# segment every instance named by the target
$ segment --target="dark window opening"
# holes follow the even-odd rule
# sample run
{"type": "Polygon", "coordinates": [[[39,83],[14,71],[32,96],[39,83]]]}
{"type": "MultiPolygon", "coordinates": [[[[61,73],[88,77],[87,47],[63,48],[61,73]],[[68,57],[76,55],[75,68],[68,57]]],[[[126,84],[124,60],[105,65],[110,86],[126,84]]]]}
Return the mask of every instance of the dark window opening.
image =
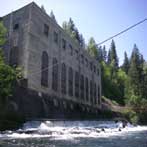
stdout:
{"type": "Polygon", "coordinates": [[[73,49],[71,45],[69,45],[70,53],[71,57],[73,54],[73,49]]]}
{"type": "Polygon", "coordinates": [[[44,24],[44,33],[47,37],[49,34],[49,26],[46,24],[44,24]]]}
{"type": "Polygon", "coordinates": [[[73,96],[73,70],[70,66],[68,74],[68,92],[70,96],[73,96]]]}
{"type": "Polygon", "coordinates": [[[93,103],[93,84],[91,80],[90,82],[90,95],[91,103],[93,103]]]}
{"type": "Polygon", "coordinates": [[[97,104],[97,100],[96,87],[96,82],[94,85],[94,104],[97,104]]]}
{"type": "Polygon", "coordinates": [[[62,64],[61,77],[61,92],[64,94],[66,94],[66,66],[63,62],[62,64]]]}
{"type": "Polygon", "coordinates": [[[97,74],[99,77],[99,69],[97,69],[97,74]]]}
{"type": "Polygon", "coordinates": [[[62,47],[65,51],[66,47],[66,40],[62,39],[62,47]]]}
{"type": "Polygon", "coordinates": [[[80,95],[81,99],[84,99],[84,76],[82,74],[80,77],[80,95]]]}
{"type": "Polygon", "coordinates": [[[85,56],[81,55],[81,63],[84,64],[84,57],[85,56]]]}
{"type": "Polygon", "coordinates": [[[75,97],[78,98],[79,98],[79,73],[77,71],[75,74],[75,97]]]}
{"type": "Polygon", "coordinates": [[[96,73],[96,66],[92,67],[94,68],[94,72],[96,73]]]}
{"type": "Polygon", "coordinates": [[[58,44],[58,36],[57,32],[54,32],[54,42],[58,44]]]}
{"type": "Polygon", "coordinates": [[[79,54],[78,50],[75,50],[76,58],[77,60],[79,56],[79,54]]]}
{"type": "Polygon", "coordinates": [[[15,25],[14,23],[13,30],[18,30],[19,28],[19,24],[17,22],[15,25]]]}
{"type": "Polygon", "coordinates": [[[100,87],[98,86],[97,96],[98,98],[98,104],[100,104],[100,87]]]}
{"type": "Polygon", "coordinates": [[[89,59],[85,58],[86,67],[88,67],[88,60],[89,59]]]}
{"type": "Polygon", "coordinates": [[[53,65],[52,78],[52,88],[54,91],[58,91],[58,62],[56,58],[53,58],[53,65]]]}
{"type": "Polygon", "coordinates": [[[89,89],[88,78],[86,76],[86,80],[84,81],[86,81],[85,85],[86,89],[85,87],[86,93],[86,100],[89,101],[89,89]]]}
{"type": "Polygon", "coordinates": [[[41,58],[42,63],[41,68],[41,85],[47,87],[48,85],[48,63],[49,65],[48,61],[49,63],[48,58],[48,54],[44,51],[42,54],[42,60],[41,58]]]}
{"type": "Polygon", "coordinates": [[[91,61],[90,64],[90,68],[92,72],[93,66],[92,68],[93,65],[91,61]]]}

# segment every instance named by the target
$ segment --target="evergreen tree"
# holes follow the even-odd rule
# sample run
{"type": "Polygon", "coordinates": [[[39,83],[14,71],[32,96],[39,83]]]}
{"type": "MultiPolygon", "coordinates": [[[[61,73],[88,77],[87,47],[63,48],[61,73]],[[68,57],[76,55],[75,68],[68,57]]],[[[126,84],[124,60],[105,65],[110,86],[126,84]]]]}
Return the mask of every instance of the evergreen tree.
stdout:
{"type": "Polygon", "coordinates": [[[50,15],[51,19],[56,22],[57,22],[54,14],[52,10],[51,9],[50,15]]]}
{"type": "Polygon", "coordinates": [[[97,45],[93,37],[92,36],[89,40],[88,45],[88,51],[91,56],[95,58],[99,57],[98,56],[97,45]]]}
{"type": "Polygon", "coordinates": [[[141,92],[143,80],[142,76],[143,74],[143,68],[142,63],[143,65],[143,60],[141,54],[140,55],[139,50],[136,45],[137,44],[135,44],[133,49],[130,61],[129,75],[130,79],[131,93],[136,96],[142,96],[142,92],[141,92]]]}
{"type": "Polygon", "coordinates": [[[124,52],[124,62],[122,66],[123,72],[124,70],[126,74],[128,74],[129,66],[129,60],[126,52],[124,52]]]}
{"type": "Polygon", "coordinates": [[[43,5],[41,5],[41,7],[42,11],[46,13],[46,11],[43,5]]]}
{"type": "Polygon", "coordinates": [[[107,52],[104,44],[102,51],[103,60],[106,64],[107,58],[107,52]]]}
{"type": "Polygon", "coordinates": [[[110,50],[110,62],[113,63],[114,67],[114,69],[118,69],[119,64],[118,61],[118,57],[116,52],[116,48],[114,40],[112,40],[110,50]]]}
{"type": "Polygon", "coordinates": [[[73,33],[73,39],[74,37],[76,41],[80,44],[80,35],[78,30],[75,26],[73,33]]]}
{"type": "Polygon", "coordinates": [[[143,97],[147,99],[147,62],[145,62],[144,65],[144,81],[143,86],[144,84],[143,89],[143,97]]]}
{"type": "Polygon", "coordinates": [[[64,21],[62,25],[62,27],[70,36],[72,38],[82,47],[84,48],[85,47],[85,43],[84,38],[82,35],[83,34],[80,34],[72,19],[73,18],[69,18],[69,21],[68,22],[64,21]]]}
{"type": "Polygon", "coordinates": [[[71,35],[73,35],[73,34],[75,30],[75,25],[72,19],[73,18],[69,18],[68,25],[68,30],[71,35]]]}
{"type": "Polygon", "coordinates": [[[66,21],[65,21],[62,23],[62,27],[65,32],[68,33],[68,25],[66,21]]]}
{"type": "Polygon", "coordinates": [[[78,42],[80,42],[80,46],[83,48],[85,48],[85,40],[82,34],[80,34],[79,37],[80,41],[78,42]]]}
{"type": "Polygon", "coordinates": [[[102,46],[99,46],[98,49],[98,55],[97,59],[99,62],[103,61],[103,57],[102,46]]]}
{"type": "Polygon", "coordinates": [[[109,54],[111,54],[109,49],[108,53],[107,64],[110,65],[111,63],[111,55],[109,54]]]}

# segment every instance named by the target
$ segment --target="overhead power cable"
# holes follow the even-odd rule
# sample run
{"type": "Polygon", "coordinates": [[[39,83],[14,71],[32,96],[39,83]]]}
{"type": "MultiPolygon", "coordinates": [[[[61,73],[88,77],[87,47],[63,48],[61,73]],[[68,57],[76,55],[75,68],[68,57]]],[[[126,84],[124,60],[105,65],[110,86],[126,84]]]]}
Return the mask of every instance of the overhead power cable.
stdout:
{"type": "Polygon", "coordinates": [[[137,26],[141,24],[147,20],[147,18],[144,19],[140,21],[135,24],[133,24],[133,25],[118,33],[112,36],[97,44],[98,46],[116,37],[124,33],[137,26]]]}

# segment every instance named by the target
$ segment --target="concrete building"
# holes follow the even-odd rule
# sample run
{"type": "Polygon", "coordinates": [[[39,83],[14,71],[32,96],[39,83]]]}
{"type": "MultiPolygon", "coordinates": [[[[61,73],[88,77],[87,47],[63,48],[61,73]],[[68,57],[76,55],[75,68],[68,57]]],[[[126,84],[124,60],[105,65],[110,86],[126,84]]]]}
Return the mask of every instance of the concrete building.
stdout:
{"type": "MultiPolygon", "coordinates": [[[[86,50],[80,47],[80,45],[76,42],[53,20],[39,7],[33,2],[26,6],[7,15],[2,18],[4,24],[8,30],[8,41],[4,47],[4,51],[7,63],[21,67],[23,74],[23,78],[22,82],[24,87],[35,92],[36,92],[36,97],[43,99],[43,106],[46,111],[48,116],[50,104],[46,101],[52,101],[52,105],[57,108],[61,108],[66,110],[69,109],[74,110],[77,104],[83,112],[88,112],[92,111],[97,113],[97,109],[101,107],[101,71],[99,63],[94,59],[90,57],[86,50]]],[[[32,111],[30,107],[30,111],[32,111]]],[[[39,104],[38,107],[39,110],[39,104]]]]}

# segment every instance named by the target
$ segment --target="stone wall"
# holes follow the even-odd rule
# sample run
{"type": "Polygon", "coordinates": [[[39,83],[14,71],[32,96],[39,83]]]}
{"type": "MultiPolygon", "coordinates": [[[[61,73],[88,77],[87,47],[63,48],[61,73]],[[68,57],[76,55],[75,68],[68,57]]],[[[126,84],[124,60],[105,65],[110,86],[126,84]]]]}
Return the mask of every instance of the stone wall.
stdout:
{"type": "MultiPolygon", "coordinates": [[[[62,115],[66,115],[66,113],[74,115],[84,112],[94,111],[96,114],[97,109],[101,107],[101,71],[99,63],[88,55],[88,53],[82,48],[65,33],[62,28],[34,3],[32,3],[14,12],[3,17],[4,23],[8,30],[8,41],[4,48],[5,55],[7,63],[14,65],[15,64],[21,67],[23,72],[23,76],[25,80],[25,89],[18,89],[21,91],[16,91],[15,95],[17,103],[20,108],[20,112],[26,116],[24,117],[51,117],[48,115],[56,116],[61,114],[58,112],[62,112],[61,116],[62,115]],[[75,73],[77,72],[84,77],[84,96],[78,98],[75,95],[75,73]],[[42,67],[42,55],[44,51],[48,57],[48,71],[47,86],[41,85],[42,67]],[[57,79],[58,91],[53,90],[52,86],[53,78],[53,59],[56,58],[58,62],[58,81],[57,79]],[[67,68],[66,75],[66,89],[67,93],[63,94],[61,91],[61,66],[64,62],[67,68]],[[73,96],[70,96],[68,92],[69,86],[68,80],[70,75],[68,74],[71,67],[73,70],[73,96]],[[96,96],[90,96],[90,81],[96,84],[96,96]],[[85,79],[88,78],[89,90],[89,98],[87,101],[85,97],[86,91],[85,79]],[[66,48],[63,48],[63,39],[66,40],[66,48]],[[59,111],[55,108],[59,106],[59,111]],[[58,37],[55,40],[55,34],[58,37]],[[64,110],[63,107],[68,107],[64,110]],[[99,87],[99,94],[98,91],[98,85],[99,87]]],[[[79,86],[79,93],[81,93],[81,89],[79,86]]]]}

